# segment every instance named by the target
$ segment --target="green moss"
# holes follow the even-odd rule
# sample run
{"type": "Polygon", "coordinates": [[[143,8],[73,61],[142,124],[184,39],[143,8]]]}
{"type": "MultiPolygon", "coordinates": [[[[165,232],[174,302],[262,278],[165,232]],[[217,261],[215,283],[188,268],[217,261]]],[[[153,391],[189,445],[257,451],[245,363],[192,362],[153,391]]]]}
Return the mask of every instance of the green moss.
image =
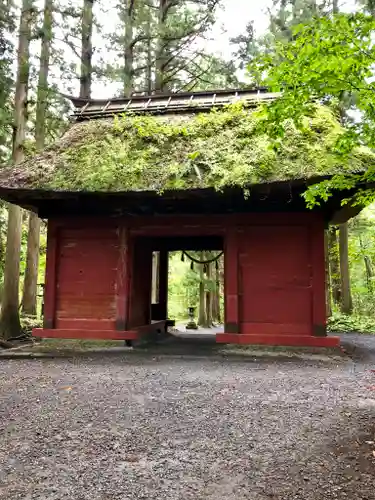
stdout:
{"type": "Polygon", "coordinates": [[[117,117],[113,120],[95,120],[74,124],[61,141],[42,154],[25,164],[31,172],[27,179],[28,187],[58,190],[113,191],[123,191],[179,189],[214,187],[219,190],[227,186],[245,187],[254,184],[305,178],[348,171],[363,171],[366,162],[373,161],[373,155],[360,151],[352,155],[349,164],[343,165],[332,149],[342,129],[331,111],[324,107],[318,107],[312,117],[305,119],[305,128],[300,132],[291,122],[286,124],[286,132],[277,149],[272,149],[270,140],[262,131],[262,111],[247,111],[240,103],[222,110],[194,115],[136,116],[128,115],[117,117]]]}

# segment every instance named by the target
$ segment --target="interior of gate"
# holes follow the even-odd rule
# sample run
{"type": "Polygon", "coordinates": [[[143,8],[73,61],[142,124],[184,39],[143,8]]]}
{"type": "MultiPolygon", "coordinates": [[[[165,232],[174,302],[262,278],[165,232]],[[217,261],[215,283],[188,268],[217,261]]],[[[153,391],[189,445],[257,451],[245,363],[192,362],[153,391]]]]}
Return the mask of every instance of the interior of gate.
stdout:
{"type": "Polygon", "coordinates": [[[168,319],[168,260],[169,252],[177,251],[224,250],[224,236],[210,234],[209,236],[194,235],[188,236],[165,236],[149,237],[140,235],[133,237],[132,245],[134,249],[134,255],[132,269],[133,278],[130,283],[129,327],[135,327],[155,321],[162,321],[168,319]],[[152,284],[157,281],[157,294],[152,301],[152,284]],[[153,266],[153,258],[157,253],[157,266],[153,266]],[[152,274],[154,269],[154,277],[152,274]]]}
{"type": "Polygon", "coordinates": [[[338,344],[337,338],[326,336],[324,221],[320,216],[312,213],[295,214],[250,214],[222,216],[172,216],[144,218],[138,217],[113,221],[59,219],[49,221],[48,235],[44,317],[44,328],[35,330],[34,335],[41,337],[122,339],[134,340],[164,328],[167,318],[168,252],[175,250],[224,250],[225,283],[224,287],[225,319],[224,333],[217,335],[217,342],[286,345],[302,345],[329,346],[338,344]],[[160,251],[159,276],[159,302],[151,307],[152,278],[152,254],[160,251]]]}

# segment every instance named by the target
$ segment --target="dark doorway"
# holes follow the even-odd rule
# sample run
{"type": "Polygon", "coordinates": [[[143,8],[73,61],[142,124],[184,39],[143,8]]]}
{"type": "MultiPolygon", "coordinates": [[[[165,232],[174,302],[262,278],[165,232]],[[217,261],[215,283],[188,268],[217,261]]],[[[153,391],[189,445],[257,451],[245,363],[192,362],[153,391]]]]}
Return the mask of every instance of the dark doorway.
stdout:
{"type": "Polygon", "coordinates": [[[192,314],[195,322],[206,328],[219,324],[223,321],[224,307],[224,263],[223,252],[224,244],[223,237],[217,236],[210,236],[206,237],[162,238],[158,240],[159,250],[153,251],[152,283],[152,320],[158,320],[168,318],[179,323],[188,324],[192,314]],[[202,266],[200,262],[208,262],[202,266]],[[191,314],[189,318],[189,308],[191,314]]]}
{"type": "MultiPolygon", "coordinates": [[[[211,267],[211,276],[209,276],[208,266],[201,266],[196,262],[191,261],[190,256],[197,262],[203,259],[210,260],[216,255],[220,255],[223,263],[224,238],[220,236],[162,237],[142,237],[134,238],[133,249],[133,268],[131,274],[131,282],[129,327],[141,326],[154,321],[159,321],[167,319],[180,321],[188,318],[188,308],[192,305],[195,306],[196,319],[198,320],[199,312],[196,301],[192,304],[187,301],[184,305],[184,310],[176,316],[168,306],[169,284],[173,278],[169,264],[175,255],[184,255],[185,257],[201,276],[206,272],[204,279],[206,284],[208,279],[213,280],[218,273],[216,273],[216,266],[211,267]]],[[[215,298],[215,303],[207,286],[202,293],[202,288],[199,284],[196,292],[201,295],[200,300],[211,301],[209,307],[214,312],[216,307],[216,318],[223,316],[223,264],[222,265],[221,274],[220,299],[215,298]],[[204,292],[204,299],[201,298],[204,292]]]]}

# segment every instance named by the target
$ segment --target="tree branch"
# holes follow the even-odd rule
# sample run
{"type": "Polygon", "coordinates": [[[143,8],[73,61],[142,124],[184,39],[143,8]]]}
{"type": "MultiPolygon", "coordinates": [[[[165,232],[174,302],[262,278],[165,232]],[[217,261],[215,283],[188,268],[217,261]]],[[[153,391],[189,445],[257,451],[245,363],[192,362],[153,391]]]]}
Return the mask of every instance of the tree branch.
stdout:
{"type": "Polygon", "coordinates": [[[82,13],[78,11],[73,8],[68,8],[70,7],[63,9],[65,8],[54,7],[53,12],[60,14],[63,16],[79,19],[82,17],[82,13]]]}
{"type": "Polygon", "coordinates": [[[74,55],[80,60],[81,60],[81,55],[78,50],[79,50],[79,47],[75,46],[73,42],[68,39],[69,34],[65,34],[62,39],[55,37],[54,39],[57,41],[59,41],[67,44],[69,48],[73,51],[74,55]]]}

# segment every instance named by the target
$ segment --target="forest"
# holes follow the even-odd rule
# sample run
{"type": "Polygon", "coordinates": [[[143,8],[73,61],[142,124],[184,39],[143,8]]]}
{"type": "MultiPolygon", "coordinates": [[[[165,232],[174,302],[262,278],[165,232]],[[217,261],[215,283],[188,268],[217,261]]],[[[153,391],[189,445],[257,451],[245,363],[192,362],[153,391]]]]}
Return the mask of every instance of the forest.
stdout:
{"type": "MultiPolygon", "coordinates": [[[[276,149],[285,135],[282,124],[292,115],[297,127],[303,127],[301,117],[315,97],[321,99],[333,110],[345,132],[332,150],[344,165],[357,145],[375,148],[375,109],[373,82],[375,11],[375,0],[358,0],[349,6],[336,0],[271,0],[263,10],[267,20],[267,31],[259,33],[251,16],[243,32],[228,38],[230,57],[214,49],[216,40],[226,33],[220,21],[230,0],[0,0],[0,159],[2,167],[19,164],[49,146],[68,129],[71,110],[66,95],[74,95],[82,98],[124,96],[142,94],[256,87],[260,85],[283,91],[283,97],[264,111],[261,134],[267,134],[276,149]]],[[[331,331],[375,332],[375,210],[371,191],[360,191],[358,202],[367,208],[346,224],[328,227],[326,237],[327,314],[331,331]]],[[[28,334],[31,327],[41,323],[47,222],[21,208],[0,202],[0,274],[1,296],[0,336],[4,343],[28,334]]],[[[187,256],[177,252],[170,255],[169,276],[169,316],[186,321],[189,307],[196,307],[198,323],[207,327],[222,322],[223,260],[219,252],[202,252],[187,256]]],[[[304,196],[309,207],[327,199],[334,189],[344,189],[364,180],[358,175],[348,176],[343,173],[310,189],[304,196]]],[[[371,183],[373,173],[371,165],[364,181],[371,183]]]]}

